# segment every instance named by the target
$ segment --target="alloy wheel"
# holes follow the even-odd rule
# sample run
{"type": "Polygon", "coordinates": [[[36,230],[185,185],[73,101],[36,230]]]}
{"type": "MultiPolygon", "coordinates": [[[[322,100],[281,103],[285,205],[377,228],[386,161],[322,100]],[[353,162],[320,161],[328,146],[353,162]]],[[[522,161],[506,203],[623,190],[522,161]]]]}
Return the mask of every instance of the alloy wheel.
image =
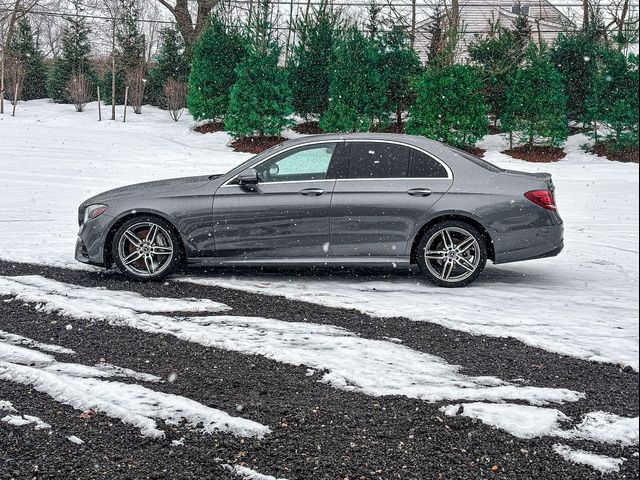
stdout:
{"type": "Polygon", "coordinates": [[[153,222],[146,221],[133,224],[124,231],[120,237],[118,244],[118,256],[124,268],[137,277],[150,277],[159,275],[171,265],[175,252],[174,245],[170,235],[163,227],[153,222]]]}
{"type": "Polygon", "coordinates": [[[445,227],[433,234],[426,243],[424,251],[424,259],[429,272],[438,279],[444,282],[453,283],[460,282],[471,276],[478,268],[481,258],[481,251],[477,239],[468,231],[459,227],[445,227]]]}

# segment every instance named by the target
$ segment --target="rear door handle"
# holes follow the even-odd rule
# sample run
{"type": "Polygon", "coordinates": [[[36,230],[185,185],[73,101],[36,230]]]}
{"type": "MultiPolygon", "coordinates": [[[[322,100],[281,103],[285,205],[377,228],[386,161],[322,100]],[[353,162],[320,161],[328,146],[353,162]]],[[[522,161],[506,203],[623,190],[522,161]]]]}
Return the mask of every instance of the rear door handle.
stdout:
{"type": "Polygon", "coordinates": [[[299,194],[307,196],[319,196],[324,194],[326,192],[322,189],[318,188],[310,188],[308,189],[304,189],[300,191],[299,190],[299,194]]]}
{"type": "Polygon", "coordinates": [[[414,188],[416,189],[411,189],[407,191],[408,194],[414,196],[421,197],[425,197],[431,195],[432,193],[431,189],[427,188],[414,188]]]}

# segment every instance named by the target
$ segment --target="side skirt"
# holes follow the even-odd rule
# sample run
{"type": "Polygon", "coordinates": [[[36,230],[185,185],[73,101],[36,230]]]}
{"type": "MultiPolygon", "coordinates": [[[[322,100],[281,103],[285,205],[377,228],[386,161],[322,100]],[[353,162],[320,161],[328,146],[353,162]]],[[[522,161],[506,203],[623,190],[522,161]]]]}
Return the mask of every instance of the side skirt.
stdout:
{"type": "Polygon", "coordinates": [[[262,266],[285,267],[327,267],[346,266],[350,267],[357,266],[399,268],[407,268],[411,265],[409,257],[329,257],[282,259],[265,258],[235,259],[226,259],[218,257],[205,257],[203,258],[188,258],[187,263],[191,266],[262,266]]]}

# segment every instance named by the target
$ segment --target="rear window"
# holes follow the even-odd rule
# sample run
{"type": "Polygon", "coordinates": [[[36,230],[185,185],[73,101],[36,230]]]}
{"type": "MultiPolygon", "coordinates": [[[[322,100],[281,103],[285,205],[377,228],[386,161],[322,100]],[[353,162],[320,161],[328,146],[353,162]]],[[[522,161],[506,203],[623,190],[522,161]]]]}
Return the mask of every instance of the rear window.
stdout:
{"type": "Polygon", "coordinates": [[[348,174],[348,178],[362,178],[366,179],[377,178],[406,178],[408,175],[409,165],[411,157],[411,149],[405,146],[396,144],[377,142],[353,142],[349,144],[348,155],[349,163],[348,174]]]}
{"type": "Polygon", "coordinates": [[[450,147],[450,149],[462,157],[483,168],[490,171],[497,173],[503,172],[503,169],[496,166],[491,163],[469,153],[465,151],[450,147]]]}
{"type": "Polygon", "coordinates": [[[413,150],[413,159],[410,176],[413,178],[447,178],[448,174],[444,166],[434,158],[418,150],[413,150]]]}

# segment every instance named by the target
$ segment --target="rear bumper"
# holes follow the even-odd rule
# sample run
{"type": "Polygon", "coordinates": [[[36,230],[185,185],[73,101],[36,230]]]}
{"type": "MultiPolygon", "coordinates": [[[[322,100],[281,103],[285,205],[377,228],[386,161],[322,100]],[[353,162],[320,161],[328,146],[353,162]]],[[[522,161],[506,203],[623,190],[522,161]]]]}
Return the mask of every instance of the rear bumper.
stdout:
{"type": "Polygon", "coordinates": [[[496,247],[496,255],[495,263],[499,264],[544,258],[556,256],[564,249],[564,228],[562,223],[555,225],[535,228],[526,230],[526,232],[520,232],[501,236],[499,244],[494,246],[496,247]]]}

